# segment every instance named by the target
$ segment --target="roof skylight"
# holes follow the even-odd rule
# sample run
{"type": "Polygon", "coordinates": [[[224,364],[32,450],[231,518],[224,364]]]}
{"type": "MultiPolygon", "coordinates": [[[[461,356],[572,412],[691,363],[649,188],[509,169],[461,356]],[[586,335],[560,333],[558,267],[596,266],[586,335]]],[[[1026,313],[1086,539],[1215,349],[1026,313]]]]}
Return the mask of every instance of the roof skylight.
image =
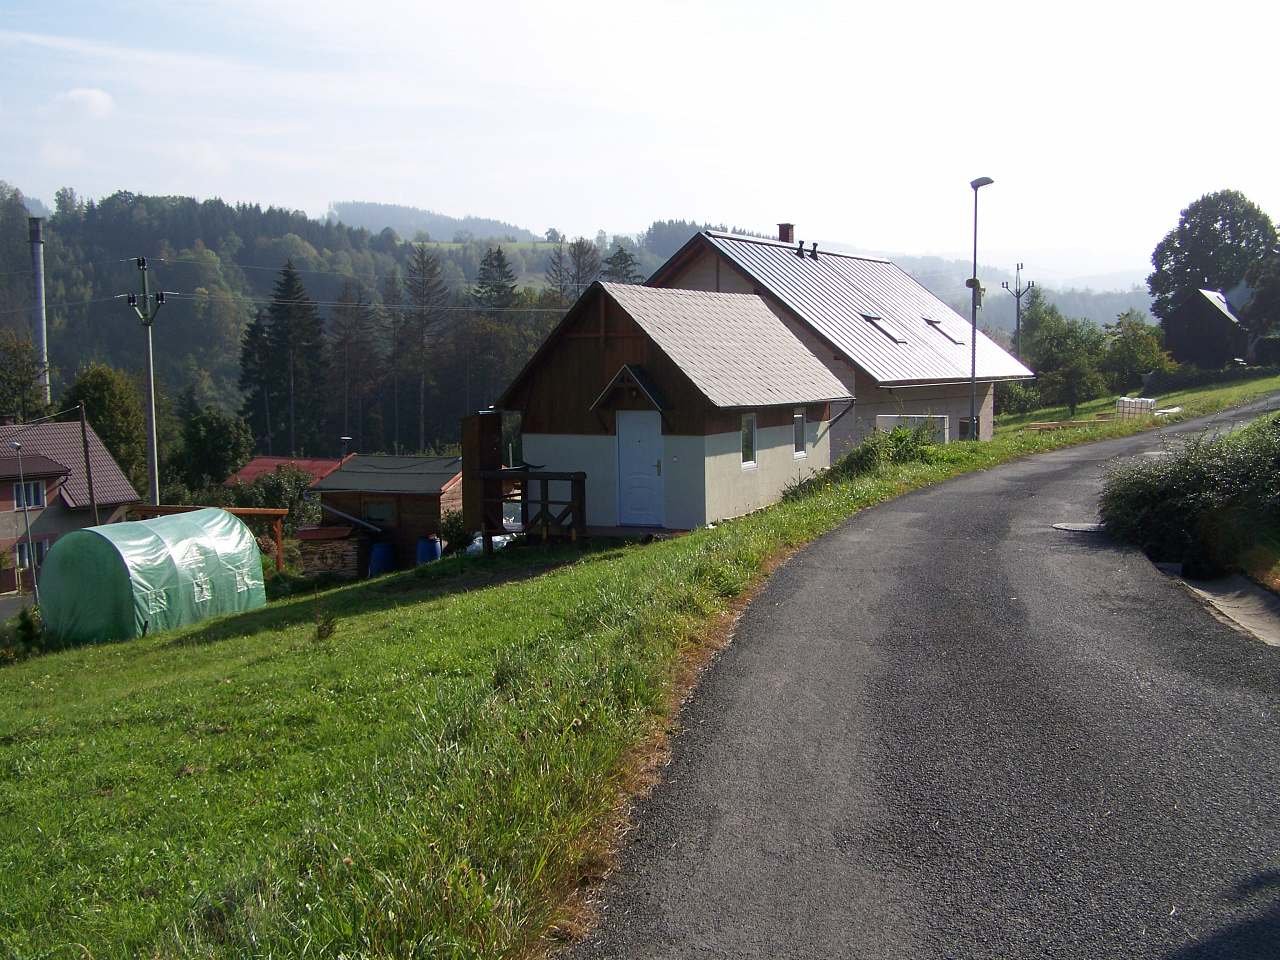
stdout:
{"type": "Polygon", "coordinates": [[[882,317],[864,314],[863,318],[874,326],[884,335],[894,342],[900,344],[905,344],[908,342],[905,336],[890,323],[882,317]]]}

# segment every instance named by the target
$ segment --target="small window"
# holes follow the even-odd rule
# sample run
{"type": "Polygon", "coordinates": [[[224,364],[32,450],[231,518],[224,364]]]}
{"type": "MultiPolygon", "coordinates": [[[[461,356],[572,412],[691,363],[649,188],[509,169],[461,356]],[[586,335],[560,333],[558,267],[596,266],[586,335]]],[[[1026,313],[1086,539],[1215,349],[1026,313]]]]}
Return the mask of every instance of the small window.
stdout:
{"type": "Polygon", "coordinates": [[[908,342],[905,336],[890,323],[881,317],[872,315],[863,315],[864,320],[876,327],[880,332],[894,342],[900,344],[905,344],[908,342]]]}
{"type": "Polygon", "coordinates": [[[974,439],[972,432],[970,418],[966,417],[958,418],[958,436],[960,440],[969,440],[974,439]]]}
{"type": "Polygon", "coordinates": [[[743,414],[741,429],[741,454],[743,467],[754,467],[756,463],[756,414],[743,414]]]}
{"type": "Polygon", "coordinates": [[[794,409],[793,415],[793,454],[795,458],[802,458],[807,456],[806,439],[806,415],[804,407],[794,409]]]}
{"type": "Polygon", "coordinates": [[[392,499],[366,499],[363,504],[364,520],[379,526],[396,526],[396,502],[392,499]]]}
{"type": "Polygon", "coordinates": [[[31,509],[39,509],[45,507],[45,484],[43,480],[14,483],[14,510],[31,509]]]}
{"type": "MultiPolygon", "coordinates": [[[[16,566],[21,569],[30,569],[30,564],[27,540],[23,539],[15,543],[16,566]]],[[[36,567],[39,568],[43,563],[49,548],[49,540],[39,540],[32,543],[34,547],[36,567]]]]}
{"type": "Polygon", "coordinates": [[[924,321],[953,343],[959,345],[963,345],[966,341],[959,337],[955,331],[949,329],[948,325],[941,320],[933,318],[926,317],[924,321]]]}

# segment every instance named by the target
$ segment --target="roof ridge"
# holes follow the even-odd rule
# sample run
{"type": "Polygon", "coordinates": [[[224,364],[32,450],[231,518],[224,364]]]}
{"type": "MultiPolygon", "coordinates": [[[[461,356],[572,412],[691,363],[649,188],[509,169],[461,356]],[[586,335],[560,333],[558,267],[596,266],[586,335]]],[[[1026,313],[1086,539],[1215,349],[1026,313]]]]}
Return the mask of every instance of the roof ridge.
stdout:
{"type": "Polygon", "coordinates": [[[647,294],[652,293],[664,296],[689,296],[732,299],[733,298],[759,298],[755,293],[701,290],[695,289],[667,287],[651,287],[644,283],[633,284],[614,281],[599,281],[602,287],[610,291],[620,288],[629,288],[647,294]]]}
{"type": "MultiPolygon", "coordinates": [[[[706,235],[739,241],[784,248],[790,250],[794,250],[804,241],[785,242],[769,238],[757,237],[716,230],[705,230],[701,233],[706,235]]],[[[879,263],[894,263],[890,258],[866,255],[854,254],[838,250],[819,248],[820,256],[836,256],[848,259],[879,263]]]]}

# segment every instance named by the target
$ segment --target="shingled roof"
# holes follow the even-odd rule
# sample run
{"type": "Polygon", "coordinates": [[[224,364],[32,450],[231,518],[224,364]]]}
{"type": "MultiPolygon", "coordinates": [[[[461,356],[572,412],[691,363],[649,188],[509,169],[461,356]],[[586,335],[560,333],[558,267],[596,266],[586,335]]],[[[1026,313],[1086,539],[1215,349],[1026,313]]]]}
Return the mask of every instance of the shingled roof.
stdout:
{"type": "MultiPolygon", "coordinates": [[[[60,489],[64,501],[73,509],[87,507],[90,503],[80,426],[79,422],[47,422],[35,424],[0,425],[0,443],[6,451],[11,440],[21,441],[24,462],[28,454],[45,458],[66,467],[68,474],[60,489]]],[[[99,505],[115,505],[138,502],[141,498],[91,427],[88,431],[88,444],[96,497],[99,505]]]]}
{"type": "Polygon", "coordinates": [[[739,408],[814,403],[849,398],[849,391],[803,344],[758,296],[649,287],[605,282],[599,285],[682,371],[716,408],[739,408]]]}
{"type": "Polygon", "coordinates": [[[376,493],[439,494],[459,476],[461,469],[461,457],[392,456],[388,455],[352,455],[343,461],[341,466],[312,485],[313,490],[334,492],[338,491],[376,493]]]}
{"type": "MultiPolygon", "coordinates": [[[[797,245],[713,231],[698,233],[648,281],[648,286],[664,286],[670,276],[699,249],[709,247],[721,254],[760,287],[882,385],[893,386],[969,380],[972,329],[969,322],[891,261],[820,250],[814,258],[809,247],[800,255],[797,245]]],[[[1032,372],[980,331],[977,336],[977,378],[983,381],[1033,377],[1032,372]]]]}

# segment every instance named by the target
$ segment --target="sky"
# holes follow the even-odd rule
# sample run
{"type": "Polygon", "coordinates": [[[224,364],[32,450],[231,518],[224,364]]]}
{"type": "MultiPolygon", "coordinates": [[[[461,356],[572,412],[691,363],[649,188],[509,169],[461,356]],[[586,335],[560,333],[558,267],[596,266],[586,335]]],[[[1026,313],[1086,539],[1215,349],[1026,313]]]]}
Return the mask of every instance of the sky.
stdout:
{"type": "Polygon", "coordinates": [[[97,198],[121,189],[273,204],[322,215],[334,200],[371,200],[502,219],[541,232],[551,226],[571,235],[638,232],[656,218],[698,219],[770,231],[785,219],[804,240],[907,255],[971,256],[974,177],[995,179],[979,196],[979,258],[985,264],[1027,263],[1026,276],[1116,286],[1146,274],[1152,249],[1188,203],[1209,191],[1233,187],[1280,218],[1273,49],[1280,12],[1262,3],[959,3],[695,2],[294,2],[0,2],[0,178],[51,204],[58,186],[97,198]]]}

